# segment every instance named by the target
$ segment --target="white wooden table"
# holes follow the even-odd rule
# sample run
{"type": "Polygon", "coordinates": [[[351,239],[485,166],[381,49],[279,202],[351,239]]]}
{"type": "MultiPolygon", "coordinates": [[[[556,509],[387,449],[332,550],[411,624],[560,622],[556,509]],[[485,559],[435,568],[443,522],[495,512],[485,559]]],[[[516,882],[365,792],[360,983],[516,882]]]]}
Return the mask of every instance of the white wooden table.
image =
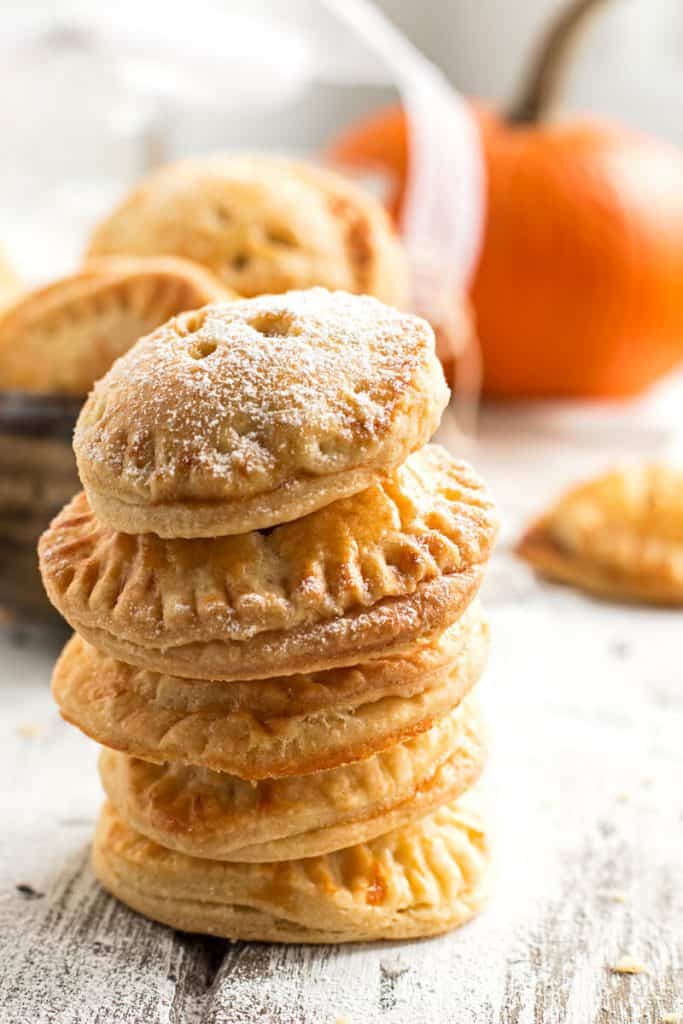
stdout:
{"type": "Polygon", "coordinates": [[[508,522],[485,589],[494,635],[492,662],[481,689],[491,728],[492,757],[486,788],[498,837],[498,876],[490,909],[472,925],[438,940],[370,946],[309,948],[233,943],[176,933],[132,913],[99,890],[88,865],[89,843],[101,797],[95,770],[96,746],[61,722],[47,692],[50,668],[57,649],[56,638],[18,628],[0,630],[0,1024],[239,1024],[256,1021],[266,1024],[452,1024],[656,1024],[683,1020],[683,638],[680,613],[610,606],[535,581],[508,551],[520,520],[566,479],[573,479],[596,461],[592,448],[569,454],[556,443],[532,446],[502,431],[473,456],[498,491],[508,522]],[[616,974],[611,968],[624,956],[636,957],[647,970],[637,975],[616,974]]]}

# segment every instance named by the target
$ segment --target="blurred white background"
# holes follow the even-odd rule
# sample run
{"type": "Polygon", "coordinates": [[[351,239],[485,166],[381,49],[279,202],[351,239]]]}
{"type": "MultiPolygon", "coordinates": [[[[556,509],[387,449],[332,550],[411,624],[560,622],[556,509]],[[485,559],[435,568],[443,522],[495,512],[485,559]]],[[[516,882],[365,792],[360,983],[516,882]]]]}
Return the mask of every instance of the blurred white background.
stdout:
{"type": "MultiPolygon", "coordinates": [[[[194,0],[191,8],[171,2],[96,4],[83,0],[6,0],[0,10],[0,126],[4,156],[0,166],[0,237],[27,278],[36,281],[72,266],[89,223],[156,158],[229,147],[266,147],[295,152],[314,152],[348,121],[394,97],[390,78],[366,48],[336,23],[318,0],[194,0]]],[[[613,0],[594,21],[578,48],[559,114],[585,107],[683,142],[683,4],[678,0],[613,0]]],[[[563,2],[554,0],[382,0],[378,4],[464,93],[489,97],[504,105],[514,98],[524,69],[541,34],[563,2]]]]}

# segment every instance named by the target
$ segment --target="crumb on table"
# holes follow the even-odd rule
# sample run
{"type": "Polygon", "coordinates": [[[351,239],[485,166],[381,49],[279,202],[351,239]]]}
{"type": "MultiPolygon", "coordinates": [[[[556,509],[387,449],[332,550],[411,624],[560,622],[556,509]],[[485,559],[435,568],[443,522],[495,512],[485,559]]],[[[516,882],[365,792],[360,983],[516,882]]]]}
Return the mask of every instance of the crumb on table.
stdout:
{"type": "Polygon", "coordinates": [[[647,967],[643,962],[634,957],[629,955],[623,956],[614,964],[610,968],[611,972],[622,974],[638,974],[647,972],[647,967]]]}
{"type": "Polygon", "coordinates": [[[31,723],[26,723],[18,726],[16,730],[18,735],[28,738],[36,737],[41,734],[42,728],[39,724],[31,723]]]}

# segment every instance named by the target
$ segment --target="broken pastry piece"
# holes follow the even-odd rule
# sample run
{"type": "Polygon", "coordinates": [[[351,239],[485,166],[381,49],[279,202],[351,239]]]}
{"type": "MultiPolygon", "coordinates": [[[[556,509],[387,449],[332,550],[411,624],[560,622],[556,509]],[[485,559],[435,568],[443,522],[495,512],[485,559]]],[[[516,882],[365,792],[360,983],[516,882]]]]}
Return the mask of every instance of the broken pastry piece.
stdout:
{"type": "Polygon", "coordinates": [[[531,524],[517,545],[517,554],[544,577],[570,584],[608,599],[676,606],[683,605],[683,469],[661,463],[639,463],[619,467],[568,492],[547,512],[531,524]]]}

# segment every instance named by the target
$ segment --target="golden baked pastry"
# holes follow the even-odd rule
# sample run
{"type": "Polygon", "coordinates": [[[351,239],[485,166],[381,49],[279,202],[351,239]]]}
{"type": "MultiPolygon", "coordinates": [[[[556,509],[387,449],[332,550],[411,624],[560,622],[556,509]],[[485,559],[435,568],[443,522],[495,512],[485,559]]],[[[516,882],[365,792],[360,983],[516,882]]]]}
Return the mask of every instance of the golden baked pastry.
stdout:
{"type": "Polygon", "coordinates": [[[456,619],[475,596],[498,528],[495,509],[484,485],[468,466],[437,446],[428,446],[411,456],[399,470],[358,494],[270,531],[208,540],[163,540],[152,534],[134,536],[114,531],[96,519],[81,493],[53,521],[39,543],[41,570],[49,598],[74,629],[101,651],[131,664],[192,678],[244,679],[313,671],[357,663],[441,631],[456,619]]]}
{"type": "Polygon", "coordinates": [[[482,906],[487,896],[488,841],[468,794],[458,802],[446,806],[412,824],[369,841],[322,856],[264,864],[235,863],[197,858],[164,848],[128,827],[109,804],[105,804],[94,839],[93,866],[98,879],[109,892],[133,909],[174,928],[234,939],[310,943],[321,943],[410,938],[440,933],[468,921],[482,906]]]}
{"type": "Polygon", "coordinates": [[[667,605],[683,605],[683,471],[672,466],[640,463],[617,468],[568,492],[547,512],[533,523],[518,544],[517,553],[542,575],[617,601],[636,601],[667,605]]]}
{"type": "Polygon", "coordinates": [[[249,296],[319,286],[373,295],[392,305],[404,306],[408,291],[407,265],[402,247],[380,202],[342,177],[311,164],[263,155],[225,155],[186,161],[166,166],[146,177],[123,203],[98,227],[90,243],[89,255],[126,254],[152,256],[165,254],[186,257],[205,265],[238,293],[249,296]]]}
{"type": "Polygon", "coordinates": [[[105,792],[122,818],[133,828],[166,847],[192,856],[240,862],[266,862],[314,856],[369,840],[420,817],[458,798],[480,776],[485,757],[481,723],[471,697],[420,736],[393,746],[365,760],[308,775],[252,783],[227,774],[190,766],[153,764],[104,748],[100,758],[100,772],[105,792]]]}
{"type": "Polygon", "coordinates": [[[249,779],[304,774],[364,758],[423,731],[458,704],[482,674],[488,649],[488,629],[475,602],[445,633],[430,641],[419,641],[405,653],[325,672],[225,684],[158,674],[106,657],[76,635],[70,640],[57,663],[53,677],[53,694],[64,718],[104,745],[155,762],[170,762],[196,765],[249,779]]]}
{"type": "Polygon", "coordinates": [[[435,352],[432,328],[419,318],[399,313],[369,298],[315,289],[212,306],[174,319],[135,346],[97,385],[79,416],[74,443],[80,476],[94,512],[104,523],[129,533],[153,532],[164,537],[204,537],[246,532],[299,518],[335,500],[360,491],[428,441],[438,424],[449,395],[435,352]]]}
{"type": "Polygon", "coordinates": [[[0,386],[8,389],[81,395],[142,335],[156,328],[174,314],[235,296],[205,269],[187,260],[169,259],[102,260],[77,273],[45,287],[21,294],[15,301],[0,311],[0,386]]]}

